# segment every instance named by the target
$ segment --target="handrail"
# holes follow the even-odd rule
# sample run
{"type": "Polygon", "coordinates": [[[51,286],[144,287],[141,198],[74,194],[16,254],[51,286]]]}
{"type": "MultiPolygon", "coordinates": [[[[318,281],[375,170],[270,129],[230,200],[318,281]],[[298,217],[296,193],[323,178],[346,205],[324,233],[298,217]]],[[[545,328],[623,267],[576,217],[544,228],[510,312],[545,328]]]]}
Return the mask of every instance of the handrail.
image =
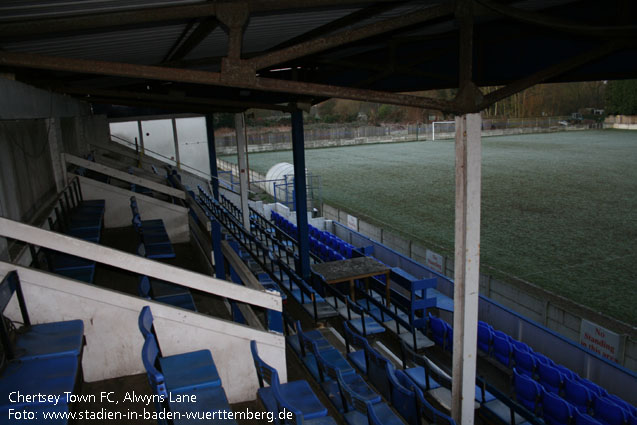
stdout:
{"type": "Polygon", "coordinates": [[[146,187],[154,191],[185,200],[186,197],[184,192],[168,186],[144,179],[140,177],[97,163],[66,153],[63,155],[65,162],[79,166],[126,182],[146,187]]]}
{"type": "Polygon", "coordinates": [[[84,258],[119,268],[124,267],[128,270],[190,288],[242,302],[282,312],[282,301],[279,295],[264,291],[260,291],[240,286],[218,279],[121,251],[42,229],[2,217],[0,217],[0,236],[10,238],[84,258]]]}

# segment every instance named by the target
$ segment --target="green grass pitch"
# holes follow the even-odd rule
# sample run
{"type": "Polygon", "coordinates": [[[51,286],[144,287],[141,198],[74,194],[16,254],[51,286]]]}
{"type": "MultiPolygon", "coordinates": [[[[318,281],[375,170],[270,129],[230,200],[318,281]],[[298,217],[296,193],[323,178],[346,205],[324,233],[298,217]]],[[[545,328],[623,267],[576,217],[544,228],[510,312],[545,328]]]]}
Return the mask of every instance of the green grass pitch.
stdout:
{"type": "MultiPolygon", "coordinates": [[[[481,263],[526,280],[608,315],[634,325],[637,321],[637,163],[637,131],[582,131],[483,138],[482,187],[481,263]]],[[[454,140],[368,145],[306,150],[307,169],[322,178],[324,202],[345,209],[358,216],[396,231],[439,252],[452,255],[454,240],[454,140]]],[[[292,151],[250,154],[250,167],[264,174],[277,162],[292,162],[292,151]]],[[[236,162],[236,156],[222,158],[236,162]]]]}

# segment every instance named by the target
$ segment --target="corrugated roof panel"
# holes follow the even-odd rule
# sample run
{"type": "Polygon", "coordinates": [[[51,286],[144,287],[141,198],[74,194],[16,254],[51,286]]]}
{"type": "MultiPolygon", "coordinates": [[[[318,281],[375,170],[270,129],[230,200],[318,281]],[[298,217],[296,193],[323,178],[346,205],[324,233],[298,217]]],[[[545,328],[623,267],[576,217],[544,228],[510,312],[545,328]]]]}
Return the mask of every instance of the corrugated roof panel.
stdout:
{"type": "Polygon", "coordinates": [[[90,59],[141,64],[155,64],[161,62],[174,43],[185,29],[187,25],[174,25],[156,28],[149,28],[118,31],[87,35],[62,37],[10,43],[1,46],[7,50],[84,59],[90,59]]]}
{"type": "Polygon", "coordinates": [[[293,13],[277,15],[252,17],[244,34],[243,53],[257,52],[265,50],[275,46],[287,40],[307,32],[313,29],[352,13],[359,9],[340,9],[338,10],[301,13],[293,13]]]}
{"type": "Polygon", "coordinates": [[[198,3],[202,0],[74,0],[43,0],[45,1],[35,0],[26,1],[18,0],[5,0],[0,3],[0,22],[28,18],[48,18],[72,15],[77,14],[88,14],[118,11],[151,7],[181,5],[191,3],[198,3]]]}

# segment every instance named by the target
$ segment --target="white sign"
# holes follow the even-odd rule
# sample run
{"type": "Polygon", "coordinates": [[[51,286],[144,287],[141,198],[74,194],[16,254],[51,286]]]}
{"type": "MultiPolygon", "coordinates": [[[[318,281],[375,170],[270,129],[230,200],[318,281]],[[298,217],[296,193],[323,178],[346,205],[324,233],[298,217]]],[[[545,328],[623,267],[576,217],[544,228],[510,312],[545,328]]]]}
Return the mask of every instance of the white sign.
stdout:
{"type": "Polygon", "coordinates": [[[433,252],[429,250],[426,250],[426,266],[435,271],[440,273],[444,273],[443,269],[443,265],[444,259],[442,255],[433,252]]]}
{"type": "Polygon", "coordinates": [[[620,343],[620,335],[609,330],[592,322],[582,319],[580,334],[580,344],[601,356],[609,360],[617,362],[620,343]]]}
{"type": "Polygon", "coordinates": [[[358,221],[357,217],[347,214],[347,227],[353,230],[358,231],[358,221]]]}

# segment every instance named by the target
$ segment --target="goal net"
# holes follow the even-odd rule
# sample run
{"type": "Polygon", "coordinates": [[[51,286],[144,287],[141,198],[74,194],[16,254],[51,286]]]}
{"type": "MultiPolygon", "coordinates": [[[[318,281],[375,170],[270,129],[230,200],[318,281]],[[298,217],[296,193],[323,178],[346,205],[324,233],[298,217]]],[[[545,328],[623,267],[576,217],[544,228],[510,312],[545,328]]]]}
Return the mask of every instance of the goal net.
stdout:
{"type": "Polygon", "coordinates": [[[455,138],[455,121],[436,121],[432,123],[432,140],[436,140],[436,136],[439,139],[455,138]]]}

